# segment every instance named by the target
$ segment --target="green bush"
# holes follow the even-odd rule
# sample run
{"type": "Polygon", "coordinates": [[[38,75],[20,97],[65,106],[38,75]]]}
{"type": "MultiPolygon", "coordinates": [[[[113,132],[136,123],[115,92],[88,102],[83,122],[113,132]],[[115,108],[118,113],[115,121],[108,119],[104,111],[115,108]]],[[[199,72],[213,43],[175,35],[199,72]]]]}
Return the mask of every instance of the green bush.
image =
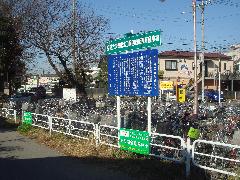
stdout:
{"type": "Polygon", "coordinates": [[[18,126],[17,130],[22,133],[26,133],[30,131],[32,127],[31,124],[22,123],[20,126],[18,126]]]}

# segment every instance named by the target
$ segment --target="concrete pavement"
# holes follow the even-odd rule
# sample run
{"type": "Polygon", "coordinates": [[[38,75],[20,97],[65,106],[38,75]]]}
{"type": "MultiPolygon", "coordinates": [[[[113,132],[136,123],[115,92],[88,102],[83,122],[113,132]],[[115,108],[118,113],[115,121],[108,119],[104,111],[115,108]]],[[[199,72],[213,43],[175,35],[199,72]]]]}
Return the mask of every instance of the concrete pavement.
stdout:
{"type": "Polygon", "coordinates": [[[16,131],[8,129],[0,129],[0,180],[91,180],[120,179],[127,180],[134,179],[119,171],[114,171],[106,166],[94,162],[94,157],[87,159],[76,158],[65,156],[62,154],[43,145],[41,145],[28,138],[18,134],[16,131]]]}

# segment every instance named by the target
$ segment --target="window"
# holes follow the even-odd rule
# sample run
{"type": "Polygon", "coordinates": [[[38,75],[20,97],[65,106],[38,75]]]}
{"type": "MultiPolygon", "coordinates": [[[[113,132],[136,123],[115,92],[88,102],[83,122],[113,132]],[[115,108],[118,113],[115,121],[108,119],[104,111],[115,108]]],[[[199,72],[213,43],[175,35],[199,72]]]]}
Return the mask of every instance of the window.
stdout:
{"type": "Polygon", "coordinates": [[[224,70],[226,70],[226,64],[228,63],[224,63],[224,70]]]}
{"type": "Polygon", "coordinates": [[[194,62],[192,62],[192,70],[194,70],[195,66],[194,62]]]}
{"type": "Polygon", "coordinates": [[[177,70],[177,60],[166,60],[165,63],[165,70],[177,70]]]}

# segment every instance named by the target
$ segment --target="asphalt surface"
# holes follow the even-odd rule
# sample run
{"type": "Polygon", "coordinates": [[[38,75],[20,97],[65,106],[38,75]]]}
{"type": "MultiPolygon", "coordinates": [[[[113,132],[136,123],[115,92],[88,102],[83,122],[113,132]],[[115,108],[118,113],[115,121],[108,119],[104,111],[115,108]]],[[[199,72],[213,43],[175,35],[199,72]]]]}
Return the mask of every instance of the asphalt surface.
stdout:
{"type": "Polygon", "coordinates": [[[94,158],[87,161],[83,159],[76,158],[65,156],[62,154],[43,145],[39,144],[28,138],[17,133],[16,131],[8,129],[0,129],[0,180],[91,180],[100,179],[106,180],[110,179],[115,180],[121,179],[126,180],[134,179],[128,176],[122,172],[110,169],[106,166],[101,165],[94,162],[94,158]]]}

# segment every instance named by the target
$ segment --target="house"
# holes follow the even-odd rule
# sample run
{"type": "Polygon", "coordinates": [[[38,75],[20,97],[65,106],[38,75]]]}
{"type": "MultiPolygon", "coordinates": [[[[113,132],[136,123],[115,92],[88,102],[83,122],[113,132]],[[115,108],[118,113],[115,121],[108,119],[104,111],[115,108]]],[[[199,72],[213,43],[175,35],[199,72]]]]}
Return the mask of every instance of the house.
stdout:
{"type": "MultiPolygon", "coordinates": [[[[188,85],[192,84],[194,79],[194,67],[195,69],[194,60],[194,52],[184,51],[176,51],[164,51],[159,54],[159,72],[163,73],[162,80],[169,80],[174,82],[174,86],[177,83],[188,85]]],[[[205,76],[204,81],[205,85],[205,89],[217,89],[217,83],[219,69],[222,75],[226,74],[230,74],[233,70],[233,62],[232,58],[223,54],[219,53],[211,53],[207,52],[204,53],[205,63],[205,76]]],[[[197,53],[197,59],[199,63],[197,65],[197,71],[199,82],[198,84],[201,88],[201,77],[202,67],[200,61],[200,53],[197,53]]]]}
{"type": "Polygon", "coordinates": [[[52,87],[57,84],[59,84],[59,80],[60,78],[55,74],[42,74],[39,78],[39,85],[45,86],[49,86],[52,87]]]}
{"type": "Polygon", "coordinates": [[[54,86],[59,84],[59,80],[60,78],[55,74],[44,74],[40,75],[36,74],[29,74],[25,76],[24,79],[23,85],[18,90],[19,92],[28,90],[27,91],[34,87],[42,86],[46,88],[48,91],[48,89],[52,89],[54,86]]]}
{"type": "Polygon", "coordinates": [[[238,72],[239,74],[240,70],[240,44],[236,44],[238,45],[234,45],[230,47],[229,51],[225,53],[226,54],[224,55],[231,56],[234,62],[234,64],[236,72],[238,72]]]}
{"type": "Polygon", "coordinates": [[[96,77],[98,76],[100,69],[101,68],[95,67],[91,67],[89,71],[88,73],[87,71],[87,75],[91,75],[93,79],[94,80],[90,83],[89,87],[91,88],[94,88],[96,84],[96,77]]]}

